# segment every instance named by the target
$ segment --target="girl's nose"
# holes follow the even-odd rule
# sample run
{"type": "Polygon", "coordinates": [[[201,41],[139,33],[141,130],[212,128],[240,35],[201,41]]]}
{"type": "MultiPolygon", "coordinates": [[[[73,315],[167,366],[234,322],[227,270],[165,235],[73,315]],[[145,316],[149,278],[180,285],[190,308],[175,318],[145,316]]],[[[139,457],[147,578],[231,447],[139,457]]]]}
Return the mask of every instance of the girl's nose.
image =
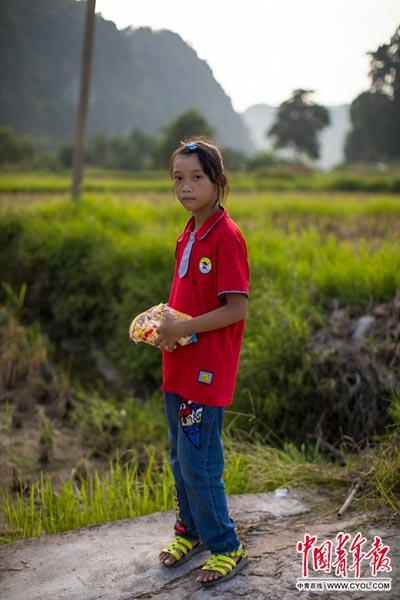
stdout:
{"type": "Polygon", "coordinates": [[[191,191],[192,189],[190,181],[186,181],[183,184],[183,186],[182,190],[185,191],[191,191]]]}

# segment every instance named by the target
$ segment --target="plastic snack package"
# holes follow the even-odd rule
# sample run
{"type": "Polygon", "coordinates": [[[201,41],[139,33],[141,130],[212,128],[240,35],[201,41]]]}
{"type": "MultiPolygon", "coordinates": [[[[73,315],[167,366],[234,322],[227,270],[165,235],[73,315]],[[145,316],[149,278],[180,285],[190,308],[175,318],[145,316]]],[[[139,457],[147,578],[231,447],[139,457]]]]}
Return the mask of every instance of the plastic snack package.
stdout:
{"type": "MultiPolygon", "coordinates": [[[[166,304],[161,303],[148,309],[134,318],[130,326],[129,331],[130,339],[136,343],[144,342],[154,346],[159,333],[159,326],[164,318],[170,316],[180,320],[187,320],[192,318],[189,314],[183,313],[172,308],[166,304]]],[[[178,338],[178,344],[183,346],[197,341],[196,334],[192,334],[178,338]]],[[[175,348],[165,348],[171,351],[175,348]]]]}

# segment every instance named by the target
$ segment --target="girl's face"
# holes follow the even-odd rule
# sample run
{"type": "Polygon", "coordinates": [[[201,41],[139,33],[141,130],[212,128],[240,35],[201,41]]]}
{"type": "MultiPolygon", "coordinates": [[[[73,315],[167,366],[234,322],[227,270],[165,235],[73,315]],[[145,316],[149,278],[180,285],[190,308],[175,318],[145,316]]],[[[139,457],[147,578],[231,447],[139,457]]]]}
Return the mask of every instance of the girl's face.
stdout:
{"type": "Polygon", "coordinates": [[[187,210],[195,212],[212,207],[216,202],[218,195],[217,185],[212,182],[203,170],[197,155],[191,154],[179,155],[174,161],[172,174],[175,194],[181,203],[187,210]]]}

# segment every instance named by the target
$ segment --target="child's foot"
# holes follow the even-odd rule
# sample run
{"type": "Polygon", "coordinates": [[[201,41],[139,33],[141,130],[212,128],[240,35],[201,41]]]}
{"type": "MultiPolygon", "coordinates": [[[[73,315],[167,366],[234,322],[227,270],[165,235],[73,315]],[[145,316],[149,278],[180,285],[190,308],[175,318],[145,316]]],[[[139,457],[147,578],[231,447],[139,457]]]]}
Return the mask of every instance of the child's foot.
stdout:
{"type": "Polygon", "coordinates": [[[204,587],[209,587],[230,579],[243,569],[243,568],[249,561],[248,553],[244,546],[240,544],[237,550],[231,552],[214,554],[213,552],[202,568],[196,580],[198,582],[204,587]]]}
{"type": "MultiPolygon", "coordinates": [[[[168,567],[172,566],[175,562],[180,561],[188,554],[188,551],[185,552],[179,548],[179,544],[174,543],[174,549],[178,554],[179,558],[176,558],[172,553],[165,550],[161,551],[159,555],[159,559],[164,565],[168,567]]],[[[192,548],[189,552],[191,555],[192,549],[196,548],[200,544],[200,540],[194,540],[190,542],[192,548]]]]}
{"type": "MultiPolygon", "coordinates": [[[[197,582],[201,583],[216,580],[223,576],[220,572],[216,571],[211,571],[205,570],[201,572],[201,573],[196,579],[197,582]]],[[[234,557],[234,559],[237,563],[240,559],[240,557],[234,557]]]]}

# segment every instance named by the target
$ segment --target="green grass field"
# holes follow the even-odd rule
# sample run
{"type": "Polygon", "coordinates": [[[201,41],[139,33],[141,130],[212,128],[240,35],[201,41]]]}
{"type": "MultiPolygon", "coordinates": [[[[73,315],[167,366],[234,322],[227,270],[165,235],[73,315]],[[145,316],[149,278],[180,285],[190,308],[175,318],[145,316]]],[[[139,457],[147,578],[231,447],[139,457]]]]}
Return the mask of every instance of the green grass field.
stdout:
{"type": "MultiPolygon", "coordinates": [[[[230,173],[231,188],[236,192],[289,191],[347,191],[400,193],[400,175],[398,170],[390,171],[385,173],[369,172],[357,173],[345,170],[326,173],[317,171],[304,174],[287,171],[279,172],[279,169],[268,172],[255,174],[247,173],[230,173]]],[[[114,172],[91,168],[86,170],[84,185],[84,192],[134,193],[141,192],[170,192],[172,188],[171,181],[165,172],[161,171],[132,173],[125,171],[114,172]]],[[[2,171],[0,175],[0,193],[46,193],[69,192],[71,188],[71,174],[67,171],[58,173],[34,171],[30,172],[12,172],[2,171]]]]}
{"type": "MultiPolygon", "coordinates": [[[[381,499],[398,511],[400,453],[398,438],[400,397],[385,395],[383,400],[391,407],[390,438],[375,445],[346,460],[341,467],[318,453],[312,417],[329,398],[333,378],[327,373],[315,395],[315,358],[308,347],[311,339],[326,323],[333,306],[366,315],[376,306],[391,304],[400,288],[400,197],[393,194],[309,191],[239,192],[232,181],[233,192],[226,206],[245,234],[251,267],[251,293],[235,401],[226,414],[227,448],[227,488],[230,493],[270,490],[279,485],[330,485],[344,495],[350,481],[359,473],[366,477],[365,498],[381,499]],[[253,480],[248,478],[252,463],[255,469],[253,480]]],[[[26,283],[28,292],[17,317],[28,327],[37,322],[56,348],[67,341],[83,370],[90,367],[90,358],[101,352],[110,359],[139,397],[160,405],[160,355],[154,348],[129,343],[127,332],[132,316],[167,298],[172,275],[175,240],[189,216],[168,192],[170,181],[160,178],[142,180],[136,189],[130,179],[87,178],[87,190],[93,181],[100,191],[87,191],[79,203],[75,203],[63,192],[68,189],[66,178],[32,175],[20,179],[15,175],[0,175],[0,280],[5,282],[0,303],[15,311],[17,291],[26,283]]],[[[129,472],[116,476],[117,470],[79,490],[67,483],[60,496],[46,482],[33,489],[29,498],[20,497],[16,504],[3,492],[3,506],[9,524],[17,533],[3,536],[4,541],[172,507],[169,474],[164,454],[155,472],[151,466],[147,489],[129,472]]],[[[97,400],[92,405],[82,383],[77,411],[78,421],[93,442],[102,434],[112,438],[111,446],[125,450],[144,443],[157,448],[162,431],[147,411],[127,398],[97,400]],[[112,430],[103,423],[113,416],[112,402],[118,405],[112,430]]],[[[399,360],[394,356],[391,367],[396,375],[400,374],[399,360]]],[[[27,353],[26,364],[43,351],[27,353]]],[[[339,441],[335,450],[342,452],[339,441]]]]}

